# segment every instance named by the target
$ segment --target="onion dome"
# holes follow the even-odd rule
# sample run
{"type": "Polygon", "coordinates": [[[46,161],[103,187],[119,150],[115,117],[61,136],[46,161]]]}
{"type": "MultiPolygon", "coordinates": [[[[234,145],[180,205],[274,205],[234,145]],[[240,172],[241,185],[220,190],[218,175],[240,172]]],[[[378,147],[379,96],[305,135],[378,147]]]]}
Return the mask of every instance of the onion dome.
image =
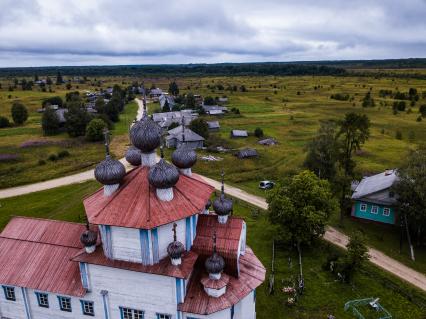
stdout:
{"type": "Polygon", "coordinates": [[[216,249],[216,232],[213,236],[213,254],[205,261],[205,265],[206,271],[210,274],[219,274],[224,270],[225,266],[225,263],[224,258],[217,254],[216,249]]]}
{"type": "Polygon", "coordinates": [[[182,143],[172,154],[172,161],[175,166],[181,169],[186,169],[190,168],[196,164],[197,158],[196,152],[191,148],[186,145],[185,140],[185,136],[184,132],[185,128],[184,122],[184,118],[182,116],[182,143]]]}
{"type": "Polygon", "coordinates": [[[81,235],[80,240],[82,244],[86,247],[88,247],[95,246],[97,242],[97,232],[90,230],[89,225],[90,224],[86,224],[86,229],[81,235]]]}
{"type": "Polygon", "coordinates": [[[139,149],[144,153],[150,153],[154,151],[161,143],[161,129],[147,114],[146,106],[146,102],[144,98],[144,114],[141,120],[137,122],[132,127],[130,131],[130,138],[133,145],[139,149]]]}
{"type": "Polygon", "coordinates": [[[180,259],[185,250],[184,246],[181,242],[177,241],[176,229],[177,225],[175,222],[173,226],[174,237],[174,241],[169,244],[167,248],[167,252],[169,256],[172,260],[180,259]]]}
{"type": "Polygon", "coordinates": [[[108,136],[109,132],[107,130],[104,132],[105,136],[106,159],[97,165],[94,172],[96,180],[104,185],[112,185],[119,184],[125,175],[126,171],[124,165],[120,161],[112,159],[109,153],[109,147],[108,136]]]}
{"type": "Polygon", "coordinates": [[[141,165],[141,151],[137,148],[133,146],[130,146],[128,150],[126,152],[125,157],[127,161],[128,162],[132,165],[134,166],[138,166],[141,165]]]}
{"type": "Polygon", "coordinates": [[[221,193],[220,197],[215,199],[213,203],[213,208],[216,214],[220,216],[223,216],[228,215],[232,212],[233,208],[233,202],[232,200],[225,197],[224,188],[224,174],[222,170],[222,182],[221,193]]]}
{"type": "Polygon", "coordinates": [[[171,188],[178,182],[179,178],[179,172],[176,167],[168,163],[164,159],[163,149],[161,146],[161,158],[159,162],[152,167],[150,169],[148,177],[149,183],[153,186],[158,189],[166,189],[171,188]]]}

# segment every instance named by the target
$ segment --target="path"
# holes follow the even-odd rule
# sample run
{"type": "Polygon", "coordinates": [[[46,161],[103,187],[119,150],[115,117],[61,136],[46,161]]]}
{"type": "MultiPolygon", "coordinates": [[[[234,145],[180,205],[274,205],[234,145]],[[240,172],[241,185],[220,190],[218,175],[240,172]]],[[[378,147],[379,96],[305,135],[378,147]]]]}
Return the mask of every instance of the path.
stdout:
{"type": "MultiPolygon", "coordinates": [[[[426,276],[399,262],[391,258],[385,254],[373,248],[369,248],[370,261],[377,266],[423,290],[426,291],[426,276]]],[[[94,179],[94,170],[84,172],[43,182],[23,186],[0,190],[0,199],[5,198],[22,195],[34,192],[45,190],[76,183],[80,183],[94,179]]],[[[229,185],[225,185],[226,193],[232,196],[252,204],[262,209],[267,209],[267,204],[265,198],[250,194],[238,188],[229,185]]],[[[332,227],[327,227],[324,239],[344,249],[348,241],[349,237],[332,227]]],[[[208,177],[200,176],[205,182],[220,190],[221,183],[208,177]]],[[[138,113],[138,120],[143,114],[143,104],[141,100],[136,99],[139,106],[138,113]]],[[[126,167],[126,169],[130,169],[131,167],[124,158],[120,160],[126,167]]]]}

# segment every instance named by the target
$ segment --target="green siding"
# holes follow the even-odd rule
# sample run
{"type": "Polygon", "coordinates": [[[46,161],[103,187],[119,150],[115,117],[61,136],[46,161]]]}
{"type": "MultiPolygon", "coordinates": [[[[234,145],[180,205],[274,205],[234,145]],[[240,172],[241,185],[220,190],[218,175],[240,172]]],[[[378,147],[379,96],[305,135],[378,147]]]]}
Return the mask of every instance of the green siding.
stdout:
{"type": "Polygon", "coordinates": [[[391,224],[395,224],[395,209],[390,206],[386,206],[375,204],[368,203],[366,202],[356,201],[354,205],[352,215],[355,217],[374,221],[384,223],[391,224]],[[388,217],[383,214],[385,208],[390,208],[390,213],[388,217]],[[361,207],[364,203],[366,206],[366,211],[361,211],[361,207]],[[377,214],[373,213],[372,212],[374,206],[377,207],[377,214]]]}

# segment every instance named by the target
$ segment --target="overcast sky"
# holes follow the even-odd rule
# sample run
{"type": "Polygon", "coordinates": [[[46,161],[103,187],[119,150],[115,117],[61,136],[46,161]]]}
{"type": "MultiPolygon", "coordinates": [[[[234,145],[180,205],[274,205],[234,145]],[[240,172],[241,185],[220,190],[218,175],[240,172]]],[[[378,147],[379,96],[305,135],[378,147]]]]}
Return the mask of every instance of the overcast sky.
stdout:
{"type": "Polygon", "coordinates": [[[130,0],[0,0],[0,67],[18,66],[72,65],[134,64],[197,63],[268,61],[290,61],[344,59],[368,59],[426,57],[426,0],[329,0],[176,0],[172,1],[130,0]]]}

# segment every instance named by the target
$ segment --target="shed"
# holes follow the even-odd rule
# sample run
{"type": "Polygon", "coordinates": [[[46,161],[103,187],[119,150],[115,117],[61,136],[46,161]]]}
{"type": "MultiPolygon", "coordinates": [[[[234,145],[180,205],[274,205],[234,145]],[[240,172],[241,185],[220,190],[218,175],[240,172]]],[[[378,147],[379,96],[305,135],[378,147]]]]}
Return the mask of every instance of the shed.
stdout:
{"type": "Polygon", "coordinates": [[[258,144],[266,146],[269,146],[278,144],[277,140],[276,140],[273,138],[265,138],[267,139],[263,139],[258,142],[258,144]]]}
{"type": "Polygon", "coordinates": [[[209,131],[219,131],[220,127],[219,121],[207,121],[207,123],[209,131]]]}
{"type": "Polygon", "coordinates": [[[231,137],[236,138],[244,138],[248,137],[248,132],[245,130],[232,130],[231,133],[231,137]]]}
{"type": "Polygon", "coordinates": [[[244,159],[249,158],[258,157],[258,153],[256,149],[247,148],[245,149],[239,150],[235,155],[240,159],[244,159]]]}
{"type": "Polygon", "coordinates": [[[168,135],[166,138],[166,146],[169,148],[175,148],[179,147],[183,143],[188,146],[194,149],[197,148],[202,148],[204,145],[204,138],[191,130],[189,128],[185,128],[184,134],[185,138],[185,141],[183,141],[182,134],[182,125],[168,131],[168,135]]]}

